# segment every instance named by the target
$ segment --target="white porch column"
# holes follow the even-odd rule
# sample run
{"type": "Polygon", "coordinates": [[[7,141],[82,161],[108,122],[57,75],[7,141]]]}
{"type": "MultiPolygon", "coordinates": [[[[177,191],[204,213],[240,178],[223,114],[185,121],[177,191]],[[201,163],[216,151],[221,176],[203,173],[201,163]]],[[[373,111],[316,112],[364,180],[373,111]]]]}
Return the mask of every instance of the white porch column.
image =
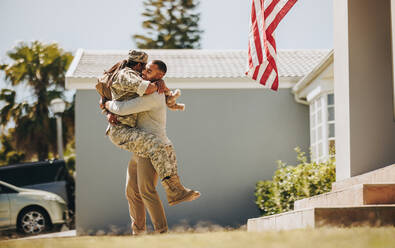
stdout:
{"type": "Polygon", "coordinates": [[[348,178],[395,163],[395,125],[393,111],[393,93],[391,43],[391,11],[390,0],[373,1],[369,0],[334,0],[334,65],[336,137],[337,180],[348,178]]]}
{"type": "Polygon", "coordinates": [[[394,121],[395,119],[395,0],[391,0],[391,27],[393,27],[391,31],[392,36],[392,58],[393,58],[392,62],[393,68],[392,67],[393,73],[393,107],[394,121]]]}

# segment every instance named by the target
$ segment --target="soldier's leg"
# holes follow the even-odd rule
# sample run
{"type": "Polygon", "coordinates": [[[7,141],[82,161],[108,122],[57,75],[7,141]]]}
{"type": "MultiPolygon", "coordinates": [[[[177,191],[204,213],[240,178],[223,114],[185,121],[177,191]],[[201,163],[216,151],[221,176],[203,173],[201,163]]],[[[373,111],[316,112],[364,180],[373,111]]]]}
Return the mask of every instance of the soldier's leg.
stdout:
{"type": "Polygon", "coordinates": [[[149,158],[156,171],[161,179],[161,182],[166,192],[166,194],[169,205],[175,205],[182,202],[195,200],[200,196],[200,192],[186,188],[181,183],[179,177],[177,174],[177,164],[175,152],[173,146],[165,144],[156,136],[145,132],[137,128],[133,128],[120,126],[111,127],[109,134],[110,138],[114,144],[124,149],[131,151],[139,157],[149,158]]]}
{"type": "Polygon", "coordinates": [[[137,163],[136,158],[132,157],[128,165],[126,176],[126,187],[125,189],[126,197],[128,201],[130,218],[131,218],[131,224],[132,234],[136,235],[145,233],[146,229],[146,215],[143,201],[138,186],[138,178],[137,174],[138,172],[137,167],[137,163]]]}
{"type": "Polygon", "coordinates": [[[177,174],[177,167],[171,165],[176,163],[176,157],[174,149],[170,144],[166,146],[153,146],[154,149],[145,149],[152,152],[152,154],[149,154],[150,162],[153,164],[161,165],[156,168],[158,173],[162,173],[163,177],[162,178],[161,183],[165,190],[168,202],[171,206],[187,201],[192,201],[200,197],[200,192],[186,188],[181,184],[179,176],[177,174]],[[170,163],[160,163],[163,161],[170,161],[170,163]]]}
{"type": "Polygon", "coordinates": [[[155,135],[144,131],[138,128],[133,128],[121,125],[116,126],[112,126],[108,134],[112,142],[116,145],[121,148],[132,152],[140,157],[146,158],[150,159],[161,180],[165,178],[173,176],[177,174],[177,162],[175,152],[173,146],[166,144],[159,138],[155,135]]]}
{"type": "Polygon", "coordinates": [[[145,206],[147,209],[154,227],[155,233],[162,233],[167,232],[168,229],[167,222],[163,206],[158,194],[156,190],[158,179],[158,175],[152,165],[150,160],[147,158],[136,157],[137,163],[137,180],[140,193],[145,206]]]}
{"type": "Polygon", "coordinates": [[[140,146],[136,146],[135,150],[136,154],[142,155],[144,157],[148,157],[151,161],[152,164],[162,180],[169,177],[177,175],[177,165],[176,154],[173,145],[164,144],[163,142],[157,142],[157,140],[151,140],[147,137],[148,140],[144,144],[140,146]]]}

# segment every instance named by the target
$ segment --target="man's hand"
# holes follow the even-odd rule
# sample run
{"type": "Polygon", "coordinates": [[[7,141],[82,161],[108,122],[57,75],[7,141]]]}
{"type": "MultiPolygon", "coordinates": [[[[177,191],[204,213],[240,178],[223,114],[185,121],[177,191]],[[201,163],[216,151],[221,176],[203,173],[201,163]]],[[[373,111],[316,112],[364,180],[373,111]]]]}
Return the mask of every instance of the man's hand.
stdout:
{"type": "Polygon", "coordinates": [[[157,86],[158,90],[157,90],[159,94],[161,94],[165,92],[169,91],[169,90],[166,85],[164,81],[162,79],[155,82],[155,83],[157,86]]]}
{"type": "Polygon", "coordinates": [[[119,124],[119,120],[118,122],[117,117],[116,115],[112,113],[108,113],[107,115],[107,119],[108,121],[111,125],[115,125],[119,124]]]}

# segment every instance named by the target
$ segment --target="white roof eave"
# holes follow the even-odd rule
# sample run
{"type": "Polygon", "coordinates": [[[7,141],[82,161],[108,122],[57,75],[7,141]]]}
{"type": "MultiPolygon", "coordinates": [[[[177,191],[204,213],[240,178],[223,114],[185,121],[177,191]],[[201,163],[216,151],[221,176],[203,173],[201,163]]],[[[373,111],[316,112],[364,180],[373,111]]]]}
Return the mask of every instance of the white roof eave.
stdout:
{"type": "MultiPolygon", "coordinates": [[[[172,89],[178,88],[183,89],[247,89],[251,88],[258,89],[263,89],[268,88],[246,77],[241,78],[165,78],[165,81],[168,87],[172,89]]],[[[88,90],[95,89],[95,85],[98,79],[94,77],[66,77],[66,88],[69,89],[84,90],[88,90]]],[[[280,81],[279,88],[292,88],[300,78],[294,77],[280,77],[280,81]]]]}
{"type": "Polygon", "coordinates": [[[84,49],[80,48],[78,50],[77,48],[76,54],[73,59],[66,73],[65,78],[65,85],[66,89],[72,89],[73,87],[69,85],[72,82],[74,82],[73,77],[74,73],[80,61],[83,54],[83,50],[84,49]]]}
{"type": "Polygon", "coordinates": [[[293,86],[292,91],[295,94],[297,94],[304,90],[313,80],[319,76],[321,72],[325,70],[329,65],[333,63],[334,56],[333,55],[333,50],[331,50],[331,51],[328,55],[324,57],[320,63],[306,75],[302,78],[293,86]]]}

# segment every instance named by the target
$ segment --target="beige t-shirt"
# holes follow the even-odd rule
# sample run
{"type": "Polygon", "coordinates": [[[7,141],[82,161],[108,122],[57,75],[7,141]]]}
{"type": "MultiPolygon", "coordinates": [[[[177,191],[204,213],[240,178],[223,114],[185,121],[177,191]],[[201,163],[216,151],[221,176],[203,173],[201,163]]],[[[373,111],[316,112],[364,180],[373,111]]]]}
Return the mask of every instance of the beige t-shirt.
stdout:
{"type": "Polygon", "coordinates": [[[171,144],[171,142],[168,138],[166,132],[166,119],[167,107],[166,103],[165,96],[166,95],[155,92],[154,94],[146,95],[129,100],[121,101],[110,101],[108,110],[113,113],[121,116],[133,114],[138,113],[137,118],[137,127],[147,132],[157,135],[163,142],[167,144],[171,144]]]}

